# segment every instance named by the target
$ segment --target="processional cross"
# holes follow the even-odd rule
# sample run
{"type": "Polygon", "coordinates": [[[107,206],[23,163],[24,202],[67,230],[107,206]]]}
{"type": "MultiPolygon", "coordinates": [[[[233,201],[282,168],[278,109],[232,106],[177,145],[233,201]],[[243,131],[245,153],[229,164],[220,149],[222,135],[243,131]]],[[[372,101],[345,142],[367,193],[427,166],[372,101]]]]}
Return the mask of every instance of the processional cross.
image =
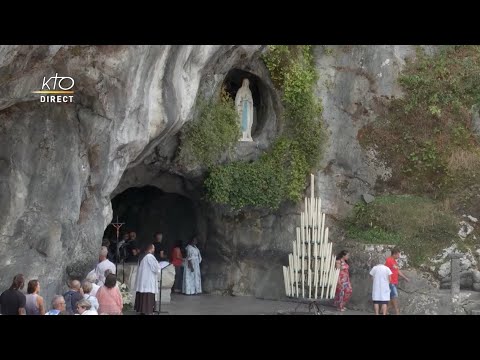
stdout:
{"type": "Polygon", "coordinates": [[[109,224],[115,227],[116,231],[116,252],[115,263],[116,269],[116,273],[118,273],[117,267],[119,255],[119,234],[120,228],[126,223],[119,223],[118,216],[117,217],[117,221],[113,223],[109,224]]]}

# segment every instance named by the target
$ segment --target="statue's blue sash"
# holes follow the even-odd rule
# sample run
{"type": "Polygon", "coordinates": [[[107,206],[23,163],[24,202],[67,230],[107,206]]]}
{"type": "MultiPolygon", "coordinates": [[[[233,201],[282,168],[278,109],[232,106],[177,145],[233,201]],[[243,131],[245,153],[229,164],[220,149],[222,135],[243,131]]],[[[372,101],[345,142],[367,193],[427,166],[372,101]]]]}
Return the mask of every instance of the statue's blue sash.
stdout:
{"type": "Polygon", "coordinates": [[[247,131],[248,125],[248,100],[244,100],[243,102],[242,119],[242,132],[247,131]]]}

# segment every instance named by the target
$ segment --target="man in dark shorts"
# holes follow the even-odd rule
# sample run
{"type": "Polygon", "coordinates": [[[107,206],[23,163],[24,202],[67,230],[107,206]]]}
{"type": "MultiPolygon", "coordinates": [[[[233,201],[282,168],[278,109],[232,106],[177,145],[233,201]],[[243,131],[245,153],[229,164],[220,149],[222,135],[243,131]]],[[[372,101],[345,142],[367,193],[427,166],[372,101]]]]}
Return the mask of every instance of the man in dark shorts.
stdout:
{"type": "Polygon", "coordinates": [[[387,306],[390,299],[390,290],[389,286],[392,272],[387,266],[383,265],[383,260],[381,263],[373,267],[370,273],[373,279],[372,298],[374,305],[374,310],[376,315],[379,315],[379,309],[381,305],[382,315],[387,315],[387,306]]]}
{"type": "Polygon", "coordinates": [[[409,280],[399,269],[398,265],[396,260],[400,257],[400,249],[394,248],[391,252],[391,256],[386,260],[385,264],[392,272],[390,287],[391,292],[390,297],[390,303],[395,309],[396,315],[400,315],[400,311],[398,301],[398,285],[399,275],[403,278],[408,282],[409,280]]]}
{"type": "Polygon", "coordinates": [[[19,290],[23,289],[25,280],[23,274],[19,274],[14,277],[11,287],[5,291],[0,295],[0,313],[3,315],[26,315],[26,309],[25,311],[26,301],[26,296],[19,290]]]}

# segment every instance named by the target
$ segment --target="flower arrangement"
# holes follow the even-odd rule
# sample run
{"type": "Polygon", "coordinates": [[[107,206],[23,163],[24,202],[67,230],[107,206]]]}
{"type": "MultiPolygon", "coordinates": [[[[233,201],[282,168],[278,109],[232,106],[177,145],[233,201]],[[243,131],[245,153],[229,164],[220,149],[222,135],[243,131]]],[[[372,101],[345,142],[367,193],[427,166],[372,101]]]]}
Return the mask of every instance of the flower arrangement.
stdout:
{"type": "Polygon", "coordinates": [[[133,304],[134,300],[132,295],[129,290],[128,286],[124,283],[117,281],[117,285],[119,289],[121,294],[124,307],[124,310],[128,310],[132,308],[133,308],[133,304]]]}

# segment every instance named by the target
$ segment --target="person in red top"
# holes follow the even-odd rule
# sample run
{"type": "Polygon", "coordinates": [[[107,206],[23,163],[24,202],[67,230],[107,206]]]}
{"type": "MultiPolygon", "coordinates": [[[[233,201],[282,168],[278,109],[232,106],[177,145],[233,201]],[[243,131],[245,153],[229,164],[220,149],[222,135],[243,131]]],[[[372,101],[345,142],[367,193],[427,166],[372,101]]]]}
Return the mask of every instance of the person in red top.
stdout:
{"type": "Polygon", "coordinates": [[[176,243],[176,244],[172,251],[171,256],[171,263],[174,265],[175,269],[175,278],[173,292],[181,292],[182,287],[183,271],[183,258],[181,250],[181,243],[180,241],[176,243]]]}
{"type": "Polygon", "coordinates": [[[399,269],[398,265],[396,260],[400,257],[400,250],[394,248],[391,252],[391,256],[387,258],[385,264],[392,272],[390,286],[391,293],[390,296],[390,302],[389,307],[393,306],[395,309],[396,315],[400,315],[400,311],[398,301],[398,277],[400,276],[408,282],[409,280],[399,269]]]}

